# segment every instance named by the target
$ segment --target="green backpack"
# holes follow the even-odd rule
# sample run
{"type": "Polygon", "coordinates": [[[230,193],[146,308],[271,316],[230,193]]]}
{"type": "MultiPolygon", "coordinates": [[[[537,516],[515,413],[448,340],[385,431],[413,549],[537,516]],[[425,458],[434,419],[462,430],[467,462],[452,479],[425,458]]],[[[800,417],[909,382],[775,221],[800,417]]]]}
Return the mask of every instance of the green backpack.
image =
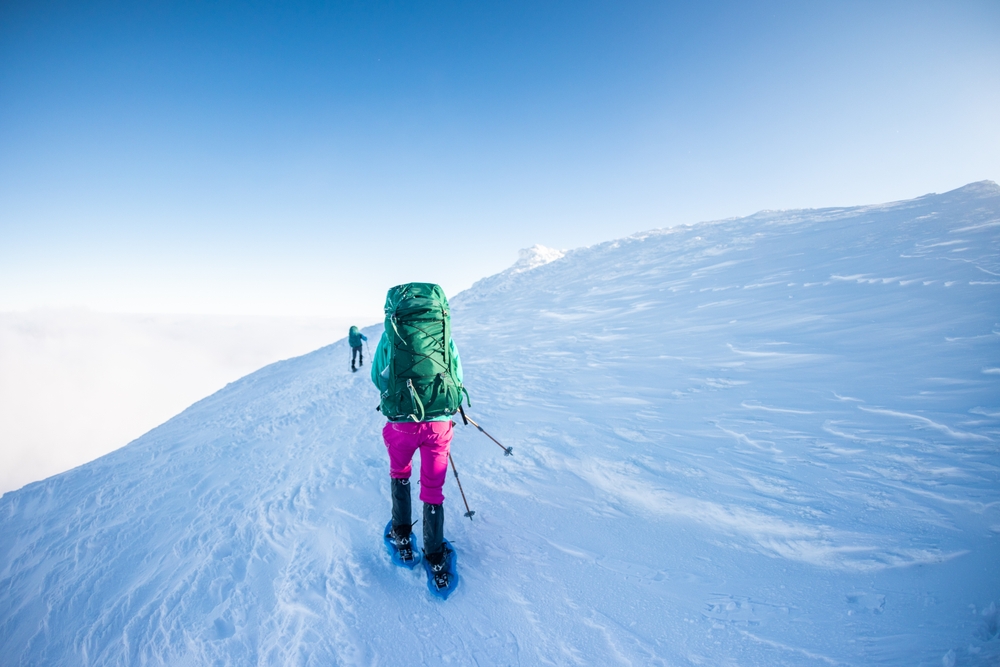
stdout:
{"type": "Polygon", "coordinates": [[[410,420],[420,422],[436,417],[453,415],[460,407],[463,393],[468,400],[468,392],[452,374],[452,356],[450,350],[450,317],[448,301],[439,285],[427,283],[409,283],[391,288],[387,294],[385,305],[385,333],[389,347],[388,381],[386,390],[381,396],[380,408],[384,416],[392,421],[410,420]]]}

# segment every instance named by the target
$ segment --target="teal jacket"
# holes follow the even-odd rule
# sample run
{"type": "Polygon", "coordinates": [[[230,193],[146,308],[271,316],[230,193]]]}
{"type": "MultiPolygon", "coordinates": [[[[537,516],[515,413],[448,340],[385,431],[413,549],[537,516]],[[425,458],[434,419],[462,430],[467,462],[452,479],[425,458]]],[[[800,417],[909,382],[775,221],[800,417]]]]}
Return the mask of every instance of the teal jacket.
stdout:
{"type": "MultiPolygon", "coordinates": [[[[371,366],[371,379],[381,394],[386,391],[389,362],[391,348],[384,332],[379,341],[371,366]]],[[[449,345],[451,356],[451,365],[450,372],[452,376],[460,384],[464,384],[462,367],[459,353],[453,340],[449,340],[449,345]]],[[[431,418],[425,421],[449,421],[452,417],[445,415],[431,418]]]]}
{"type": "Polygon", "coordinates": [[[348,340],[350,348],[362,346],[362,341],[367,341],[367,337],[363,334],[360,331],[356,326],[352,326],[349,331],[348,340]]]}

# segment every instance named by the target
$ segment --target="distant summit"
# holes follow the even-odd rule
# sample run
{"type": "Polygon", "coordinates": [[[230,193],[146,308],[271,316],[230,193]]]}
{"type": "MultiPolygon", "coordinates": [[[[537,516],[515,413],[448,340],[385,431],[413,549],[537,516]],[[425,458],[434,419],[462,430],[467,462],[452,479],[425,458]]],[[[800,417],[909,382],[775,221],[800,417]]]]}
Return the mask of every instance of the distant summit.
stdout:
{"type": "Polygon", "coordinates": [[[983,196],[995,196],[1000,194],[1000,185],[993,181],[989,180],[974,182],[947,192],[943,195],[956,195],[960,194],[964,195],[983,196]]]}
{"type": "Polygon", "coordinates": [[[565,255],[565,251],[551,248],[538,244],[536,244],[529,248],[519,250],[519,260],[507,270],[511,273],[520,273],[528,271],[561,258],[565,255]]]}
{"type": "Polygon", "coordinates": [[[504,291],[510,280],[520,275],[551,263],[566,256],[567,251],[550,248],[540,244],[536,244],[528,248],[519,250],[519,256],[517,261],[507,269],[499,273],[480,280],[473,284],[472,288],[452,299],[452,303],[474,301],[496,291],[504,291]]]}

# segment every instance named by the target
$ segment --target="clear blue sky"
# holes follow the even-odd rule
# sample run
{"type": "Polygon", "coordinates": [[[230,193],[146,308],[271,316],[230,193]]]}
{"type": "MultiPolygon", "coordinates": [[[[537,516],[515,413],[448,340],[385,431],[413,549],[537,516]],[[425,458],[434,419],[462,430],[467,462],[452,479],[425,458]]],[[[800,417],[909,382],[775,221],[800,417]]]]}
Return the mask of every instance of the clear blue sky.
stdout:
{"type": "Polygon", "coordinates": [[[82,306],[108,311],[378,316],[387,286],[409,280],[437,280],[452,293],[515,262],[517,249],[538,243],[561,248],[579,247],[651,228],[754,213],[758,209],[864,204],[911,197],[984,179],[1000,180],[1000,2],[493,2],[71,2],[7,0],[0,5],[0,311],[53,306],[82,306]]]}

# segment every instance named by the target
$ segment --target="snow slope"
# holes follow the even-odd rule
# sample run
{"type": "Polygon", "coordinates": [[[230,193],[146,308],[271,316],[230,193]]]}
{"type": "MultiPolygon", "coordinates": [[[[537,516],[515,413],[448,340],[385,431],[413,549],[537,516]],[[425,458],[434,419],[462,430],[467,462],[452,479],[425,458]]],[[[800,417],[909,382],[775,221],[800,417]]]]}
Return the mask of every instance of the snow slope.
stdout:
{"type": "Polygon", "coordinates": [[[6,665],[192,665],[595,664],[676,665],[999,664],[996,605],[1000,586],[1000,186],[985,181],[949,193],[878,206],[783,212],[651,232],[594,247],[522,260],[453,299],[453,322],[477,421],[515,451],[509,458],[474,429],[458,426],[453,451],[476,521],[464,520],[457,488],[449,478],[446,532],[459,551],[463,586],[445,603],[428,596],[421,573],[391,566],[378,535],[388,516],[388,477],[374,390],[364,373],[350,374],[345,340],[246,376],[110,456],[0,497],[0,652],[6,665]]]}

